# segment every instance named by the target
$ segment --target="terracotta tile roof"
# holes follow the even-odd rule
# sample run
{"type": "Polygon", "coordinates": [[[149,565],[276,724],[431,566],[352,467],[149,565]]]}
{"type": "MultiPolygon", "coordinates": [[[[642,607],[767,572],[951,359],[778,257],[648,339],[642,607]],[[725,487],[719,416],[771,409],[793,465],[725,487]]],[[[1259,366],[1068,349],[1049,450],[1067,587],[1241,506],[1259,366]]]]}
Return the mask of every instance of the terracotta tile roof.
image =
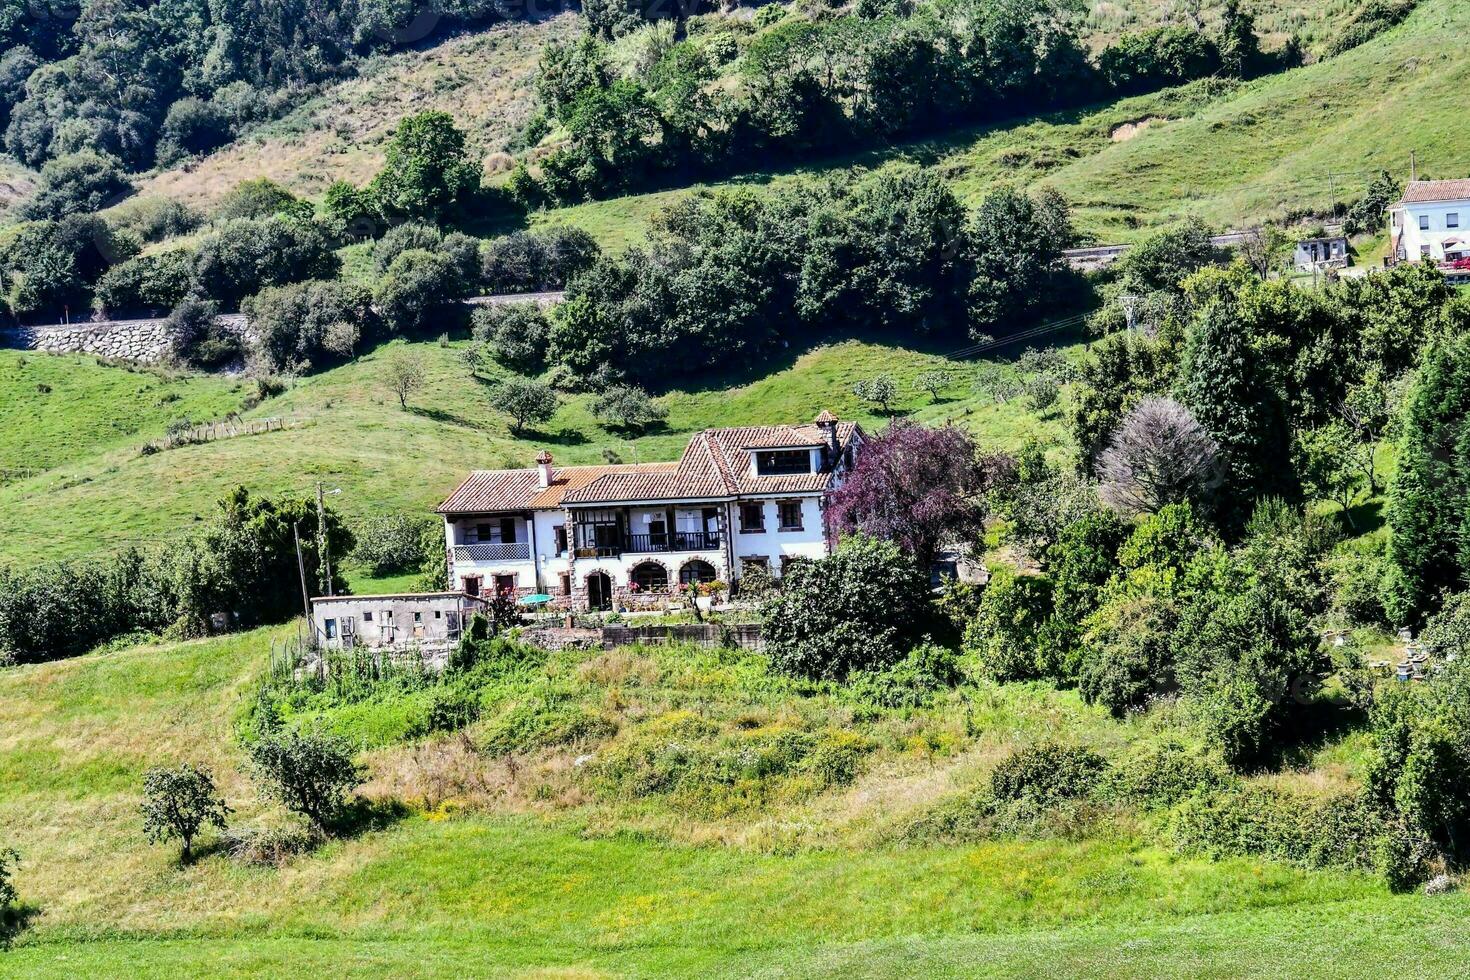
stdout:
{"type": "Polygon", "coordinates": [[[601,478],[622,473],[652,473],[672,471],[677,463],[648,463],[562,467],[554,469],[549,488],[539,488],[539,469],[489,470],[474,470],[439,508],[438,512],[446,514],[488,512],[507,510],[550,509],[557,508],[568,491],[583,487],[601,478]]]}
{"type": "MultiPolygon", "coordinates": [[[[806,448],[825,445],[825,434],[817,424],[791,426],[758,426],[707,430],[692,436],[678,462],[563,467],[554,470],[550,488],[539,489],[537,469],[474,471],[439,508],[440,513],[469,513],[505,510],[553,509],[563,505],[722,498],[767,493],[822,492],[833,482],[830,472],[760,477],[750,475],[749,451],[753,449],[806,448]]],[[[846,450],[860,431],[855,423],[838,423],[836,428],[840,447],[846,450]]]]}
{"type": "Polygon", "coordinates": [[[1470,200],[1470,179],[1410,181],[1405,188],[1401,203],[1424,203],[1446,201],[1470,200]]]}

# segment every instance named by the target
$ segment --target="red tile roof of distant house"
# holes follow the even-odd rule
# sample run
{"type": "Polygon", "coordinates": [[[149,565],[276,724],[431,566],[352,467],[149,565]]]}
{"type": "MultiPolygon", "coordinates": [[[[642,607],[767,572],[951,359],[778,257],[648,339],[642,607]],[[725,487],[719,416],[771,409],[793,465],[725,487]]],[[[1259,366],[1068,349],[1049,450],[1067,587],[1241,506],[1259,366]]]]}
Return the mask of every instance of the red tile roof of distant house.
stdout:
{"type": "Polygon", "coordinates": [[[829,489],[833,478],[830,472],[764,476],[750,474],[750,450],[809,449],[827,445],[823,425],[835,425],[839,451],[846,451],[860,431],[855,423],[838,422],[826,412],[818,424],[744,427],[706,430],[692,437],[678,462],[554,468],[550,487],[540,488],[538,469],[474,471],[438,510],[447,514],[557,508],[565,504],[615,504],[646,501],[702,500],[768,493],[812,493],[829,489]]]}
{"type": "Polygon", "coordinates": [[[1470,200],[1470,179],[1410,181],[1406,186],[1400,203],[1427,203],[1466,200],[1470,200]]]}

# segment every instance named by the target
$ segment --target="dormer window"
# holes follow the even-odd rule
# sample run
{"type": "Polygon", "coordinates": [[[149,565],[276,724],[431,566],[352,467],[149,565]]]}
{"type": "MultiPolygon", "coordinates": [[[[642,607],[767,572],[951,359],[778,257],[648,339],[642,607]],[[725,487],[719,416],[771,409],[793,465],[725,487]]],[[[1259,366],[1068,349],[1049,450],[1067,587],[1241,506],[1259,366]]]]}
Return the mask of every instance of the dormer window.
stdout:
{"type": "Polygon", "coordinates": [[[798,450],[762,450],[754,453],[757,476],[794,475],[811,473],[811,452],[807,448],[798,450]]]}

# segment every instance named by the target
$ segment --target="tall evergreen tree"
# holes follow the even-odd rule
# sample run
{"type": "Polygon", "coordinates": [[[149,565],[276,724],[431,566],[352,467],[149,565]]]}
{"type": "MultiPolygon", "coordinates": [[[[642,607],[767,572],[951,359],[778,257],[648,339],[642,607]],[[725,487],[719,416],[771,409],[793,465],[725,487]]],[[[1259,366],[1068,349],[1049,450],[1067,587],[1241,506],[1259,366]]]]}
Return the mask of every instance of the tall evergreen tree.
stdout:
{"type": "Polygon", "coordinates": [[[1227,298],[1215,298],[1202,308],[1191,324],[1178,383],[1178,396],[1219,445],[1219,462],[1224,480],[1216,516],[1224,532],[1239,532],[1260,498],[1275,497],[1290,500],[1300,496],[1291,463],[1291,440],[1287,410],[1272,372],[1258,355],[1227,298]]]}
{"type": "Polygon", "coordinates": [[[1470,496],[1470,423],[1470,336],[1461,335],[1436,341],[1426,350],[1417,382],[1405,408],[1397,472],[1392,483],[1388,508],[1390,573],[1385,592],[1385,604],[1391,618],[1402,625],[1420,622],[1441,591],[1463,589],[1470,564],[1470,496]]]}

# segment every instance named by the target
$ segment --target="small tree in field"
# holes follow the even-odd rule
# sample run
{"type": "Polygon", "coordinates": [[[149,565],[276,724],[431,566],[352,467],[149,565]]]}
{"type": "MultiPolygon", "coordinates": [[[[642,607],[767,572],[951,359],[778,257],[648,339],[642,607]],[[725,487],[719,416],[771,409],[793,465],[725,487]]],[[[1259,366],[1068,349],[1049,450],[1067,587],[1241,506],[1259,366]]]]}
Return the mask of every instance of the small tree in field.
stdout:
{"type": "Polygon", "coordinates": [[[826,513],[829,528],[839,537],[855,533],[893,541],[911,553],[925,569],[946,538],[972,539],[980,534],[985,513],[983,493],[988,483],[987,466],[967,432],[951,426],[935,429],[911,423],[896,423],[867,442],[849,478],[832,495],[826,513]]]}
{"type": "Polygon", "coordinates": [[[501,383],[493,390],[494,401],[498,409],[511,417],[510,432],[516,436],[522,435],[527,424],[540,424],[550,420],[557,410],[559,403],[556,393],[551,387],[533,379],[513,377],[501,383]]]}
{"type": "Polygon", "coordinates": [[[251,761],[255,774],[267,793],[291,811],[306,817],[319,831],[328,832],[346,808],[347,794],[361,783],[364,774],[354,761],[350,746],[342,739],[327,734],[290,732],[265,737],[250,748],[251,761]]]}
{"type": "Polygon", "coordinates": [[[1363,468],[1358,455],[1365,450],[1371,453],[1372,446],[1358,443],[1349,428],[1341,422],[1334,422],[1319,428],[1297,432],[1294,449],[1295,464],[1303,487],[1311,497],[1334,501],[1340,506],[1345,517],[1351,522],[1350,508],[1358,486],[1358,477],[1363,468]]]}
{"type": "Polygon", "coordinates": [[[594,416],[607,425],[634,432],[641,432],[650,425],[667,417],[667,410],[651,398],[645,390],[634,386],[616,385],[607,389],[593,401],[591,408],[594,416]]]}
{"type": "Polygon", "coordinates": [[[401,407],[406,410],[408,397],[426,384],[426,371],[422,357],[416,353],[404,351],[399,353],[389,362],[386,383],[389,389],[399,399],[401,407]]]}
{"type": "Polygon", "coordinates": [[[0,848],[0,920],[4,920],[4,915],[11,905],[17,901],[18,895],[12,880],[15,869],[19,863],[20,856],[15,850],[8,848],[0,848]]]}
{"type": "Polygon", "coordinates": [[[941,393],[953,383],[953,376],[951,372],[941,369],[923,372],[915,380],[914,384],[916,389],[929,393],[933,402],[939,402],[941,393]]]}
{"type": "Polygon", "coordinates": [[[361,340],[361,328],[355,323],[345,320],[338,320],[328,325],[323,335],[322,346],[330,352],[347,359],[355,359],[357,347],[361,340]]]}
{"type": "Polygon", "coordinates": [[[144,781],[144,797],[141,808],[144,818],[144,830],[150,842],[158,843],[175,838],[182,840],[181,862],[187,863],[192,859],[194,838],[206,824],[223,830],[230,810],[218,792],[209,770],[186,762],[175,769],[156,767],[147,770],[144,781]]]}
{"type": "Polygon", "coordinates": [[[1188,408],[1169,398],[1148,398],[1129,412],[1100,456],[1097,467],[1103,499],[1124,513],[1153,513],[1170,504],[1199,499],[1217,484],[1217,444],[1198,422],[1188,408]]]}
{"type": "Polygon", "coordinates": [[[897,398],[899,393],[897,384],[890,374],[881,374],[873,378],[861,380],[855,383],[852,390],[857,397],[878,406],[884,415],[891,414],[891,405],[897,398]]]}

